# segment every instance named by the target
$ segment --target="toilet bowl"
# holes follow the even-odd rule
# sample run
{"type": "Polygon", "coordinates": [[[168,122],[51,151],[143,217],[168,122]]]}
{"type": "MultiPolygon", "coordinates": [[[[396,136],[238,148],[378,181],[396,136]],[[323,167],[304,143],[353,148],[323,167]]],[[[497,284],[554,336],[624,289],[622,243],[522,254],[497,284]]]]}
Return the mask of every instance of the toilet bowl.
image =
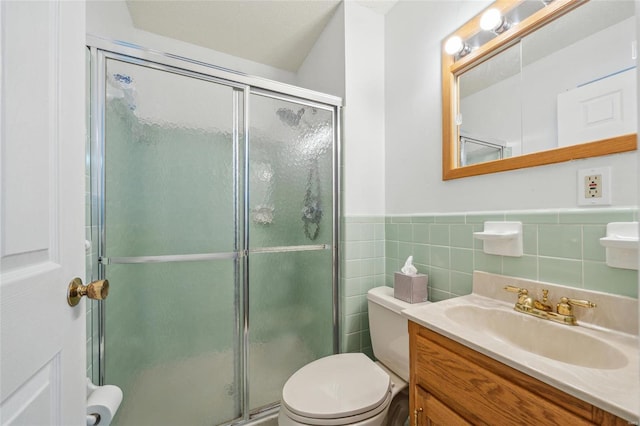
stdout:
{"type": "Polygon", "coordinates": [[[328,356],[307,364],[292,375],[284,385],[278,420],[280,426],[319,425],[324,426],[346,425],[367,426],[397,426],[404,425],[408,415],[408,395],[409,359],[407,321],[400,313],[403,309],[417,305],[404,302],[393,297],[393,289],[389,287],[377,287],[368,292],[369,322],[373,351],[378,361],[374,362],[362,353],[347,353],[328,356]]]}

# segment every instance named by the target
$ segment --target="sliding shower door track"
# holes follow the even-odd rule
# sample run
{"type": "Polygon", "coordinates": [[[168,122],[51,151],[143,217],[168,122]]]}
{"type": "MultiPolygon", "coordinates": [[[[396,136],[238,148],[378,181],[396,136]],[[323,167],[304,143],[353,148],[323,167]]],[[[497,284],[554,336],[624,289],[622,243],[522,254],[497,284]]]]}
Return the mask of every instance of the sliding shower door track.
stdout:
{"type": "Polygon", "coordinates": [[[259,248],[234,252],[211,253],[174,255],[144,256],[114,257],[99,257],[98,262],[103,265],[126,264],[166,263],[171,262],[182,262],[212,260],[234,260],[245,256],[252,253],[275,253],[330,250],[333,246],[326,244],[321,244],[317,245],[283,246],[259,248]]]}

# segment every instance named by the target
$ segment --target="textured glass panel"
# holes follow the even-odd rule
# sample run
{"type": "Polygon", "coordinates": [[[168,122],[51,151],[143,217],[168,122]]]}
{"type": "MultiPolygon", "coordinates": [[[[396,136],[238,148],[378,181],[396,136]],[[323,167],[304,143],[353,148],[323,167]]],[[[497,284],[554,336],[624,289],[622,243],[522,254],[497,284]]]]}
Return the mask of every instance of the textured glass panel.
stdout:
{"type": "MultiPolygon", "coordinates": [[[[105,257],[162,256],[239,251],[244,232],[250,232],[251,248],[333,244],[333,112],[252,94],[248,183],[238,160],[245,157],[241,147],[233,147],[234,122],[239,125],[239,139],[243,140],[242,92],[216,83],[107,58],[107,83],[105,113],[105,257]],[[238,229],[245,184],[249,194],[249,229],[238,229]]],[[[243,320],[240,265],[233,260],[137,264],[106,264],[104,271],[113,288],[106,303],[106,382],[121,386],[126,396],[113,425],[225,424],[241,417],[245,395],[252,410],[279,402],[284,381],[302,365],[333,352],[332,255],[331,250],[249,253],[250,283],[248,370],[249,389],[244,389],[243,354],[239,345],[243,320]]]]}
{"type": "Polygon", "coordinates": [[[236,401],[239,390],[235,374],[238,356],[235,345],[234,261],[118,265],[107,266],[106,273],[111,285],[109,297],[106,301],[106,382],[122,387],[124,398],[113,425],[206,425],[219,424],[237,417],[240,413],[236,401]]]}
{"type": "MultiPolygon", "coordinates": [[[[105,227],[106,257],[148,256],[230,252],[237,250],[237,191],[233,136],[234,88],[158,69],[107,59],[105,116],[105,227]]],[[[105,266],[105,277],[110,280],[111,290],[106,306],[106,382],[122,387],[125,396],[114,425],[209,425],[227,422],[240,417],[242,393],[239,327],[237,264],[234,260],[119,265],[112,264],[105,266]]],[[[241,96],[236,96],[238,112],[242,111],[241,96]]]]}
{"type": "Polygon", "coordinates": [[[253,94],[250,99],[250,115],[251,119],[249,149],[249,195],[251,248],[311,244],[332,244],[333,180],[333,131],[332,112],[281,100],[253,94]]]}
{"type": "Polygon", "coordinates": [[[107,60],[105,146],[106,225],[108,229],[106,240],[106,256],[112,257],[227,252],[234,250],[234,217],[232,119],[232,88],[206,81],[115,60],[107,60]]]}
{"type": "Polygon", "coordinates": [[[251,410],[280,401],[283,384],[297,369],[314,360],[333,353],[332,304],[332,253],[328,250],[300,252],[251,254],[249,259],[250,271],[250,310],[249,321],[250,329],[249,400],[251,410]]]}

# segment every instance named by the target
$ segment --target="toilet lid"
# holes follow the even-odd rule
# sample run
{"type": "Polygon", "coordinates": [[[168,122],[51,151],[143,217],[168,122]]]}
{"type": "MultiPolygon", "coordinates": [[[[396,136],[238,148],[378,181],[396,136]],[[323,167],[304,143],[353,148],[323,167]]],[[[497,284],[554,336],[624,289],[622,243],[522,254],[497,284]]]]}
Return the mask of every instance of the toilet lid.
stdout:
{"type": "Polygon", "coordinates": [[[384,402],[391,385],[389,375],[365,355],[360,353],[348,353],[328,356],[317,360],[303,367],[291,376],[283,387],[282,402],[290,411],[301,416],[315,418],[336,418],[356,415],[372,410],[384,402]]]}

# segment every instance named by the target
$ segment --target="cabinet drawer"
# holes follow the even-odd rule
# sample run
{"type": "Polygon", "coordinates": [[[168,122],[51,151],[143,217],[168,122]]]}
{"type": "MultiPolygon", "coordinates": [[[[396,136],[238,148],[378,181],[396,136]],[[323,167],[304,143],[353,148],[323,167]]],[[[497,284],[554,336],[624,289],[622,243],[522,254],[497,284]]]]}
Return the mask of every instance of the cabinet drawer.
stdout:
{"type": "Polygon", "coordinates": [[[582,417],[578,416],[567,410],[488,369],[480,368],[477,364],[462,356],[419,334],[415,339],[416,344],[415,351],[416,384],[425,388],[447,406],[472,423],[492,425],[501,424],[543,424],[556,425],[560,424],[576,426],[594,424],[582,417]]]}

